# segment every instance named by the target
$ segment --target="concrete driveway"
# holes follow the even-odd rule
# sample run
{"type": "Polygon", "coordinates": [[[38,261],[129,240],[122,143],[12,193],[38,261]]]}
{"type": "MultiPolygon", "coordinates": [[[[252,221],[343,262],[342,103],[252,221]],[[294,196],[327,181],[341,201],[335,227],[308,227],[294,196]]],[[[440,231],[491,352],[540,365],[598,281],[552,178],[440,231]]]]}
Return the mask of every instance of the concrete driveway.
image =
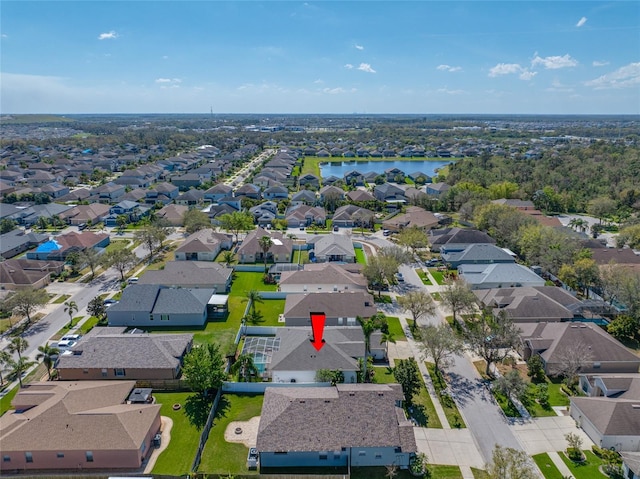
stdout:
{"type": "Polygon", "coordinates": [[[483,459],[475,444],[471,431],[465,428],[461,429],[438,429],[414,427],[414,434],[418,451],[426,454],[431,464],[454,465],[473,467],[483,469],[485,464],[483,459]]]}
{"type": "Polygon", "coordinates": [[[583,440],[583,449],[590,450],[593,443],[585,433],[575,425],[575,421],[569,416],[557,416],[549,417],[533,418],[529,420],[520,422],[517,421],[510,426],[513,432],[524,447],[527,453],[531,455],[547,452],[561,451],[567,448],[566,434],[571,433],[578,434],[583,440]]]}

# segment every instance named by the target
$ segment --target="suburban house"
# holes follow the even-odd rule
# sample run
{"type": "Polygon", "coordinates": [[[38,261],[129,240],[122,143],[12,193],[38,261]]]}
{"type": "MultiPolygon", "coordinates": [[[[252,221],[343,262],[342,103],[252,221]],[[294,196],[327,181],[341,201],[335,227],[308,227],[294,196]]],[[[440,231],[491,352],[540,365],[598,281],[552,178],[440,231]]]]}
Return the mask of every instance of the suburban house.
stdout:
{"type": "Polygon", "coordinates": [[[201,176],[195,173],[187,173],[182,175],[172,177],[171,181],[174,185],[178,187],[180,191],[186,191],[192,188],[196,188],[200,186],[204,180],[201,176]]]}
{"type": "Polygon", "coordinates": [[[304,175],[303,175],[298,178],[298,182],[299,186],[308,186],[314,188],[319,188],[320,183],[320,179],[316,176],[312,174],[308,173],[304,175]]]}
{"type": "Polygon", "coordinates": [[[289,207],[286,213],[285,218],[289,227],[309,226],[313,224],[318,225],[324,225],[326,221],[326,212],[324,208],[320,207],[314,207],[304,204],[298,204],[289,207]]]}
{"type": "Polygon", "coordinates": [[[163,207],[156,212],[156,217],[165,221],[172,226],[184,226],[184,217],[185,213],[189,210],[188,206],[178,205],[172,204],[168,204],[163,207]]]}
{"type": "Polygon", "coordinates": [[[153,449],[152,440],[161,427],[160,404],[127,404],[126,400],[135,385],[135,381],[94,381],[72,382],[57,381],[53,382],[34,382],[20,389],[12,401],[15,411],[9,411],[0,417],[0,442],[2,446],[0,472],[9,473],[42,470],[78,471],[114,469],[139,469],[153,449]]]}
{"type": "Polygon", "coordinates": [[[397,384],[339,384],[333,387],[299,388],[280,388],[270,387],[266,389],[259,425],[256,447],[260,455],[261,472],[265,473],[271,468],[382,466],[392,464],[406,469],[417,450],[412,423],[408,421],[401,407],[403,399],[402,388],[397,384]]]}
{"type": "Polygon", "coordinates": [[[332,225],[340,227],[369,226],[375,215],[373,211],[354,205],[345,205],[337,208],[334,213],[332,221],[332,225]]]}
{"type": "Polygon", "coordinates": [[[357,203],[361,202],[376,201],[376,198],[372,194],[367,191],[359,189],[355,189],[346,193],[346,197],[349,201],[357,203]]]}
{"type": "Polygon", "coordinates": [[[69,381],[126,379],[135,380],[168,380],[180,378],[183,358],[191,349],[193,342],[193,334],[154,334],[137,332],[133,333],[125,333],[126,327],[95,327],[71,349],[60,354],[55,366],[58,372],[58,380],[69,381]]]}
{"type": "Polygon", "coordinates": [[[358,266],[350,270],[349,264],[342,265],[328,262],[326,263],[305,264],[303,270],[284,271],[280,274],[279,287],[279,291],[290,293],[319,292],[358,291],[366,291],[368,286],[366,278],[360,273],[361,267],[352,263],[351,266],[358,266]]]}
{"type": "MultiPolygon", "coordinates": [[[[151,207],[136,202],[124,200],[111,207],[109,213],[113,216],[118,216],[122,215],[126,216],[129,222],[136,222],[149,213],[151,207]]],[[[108,225],[114,226],[117,224],[110,224],[107,222],[108,225]]]]}
{"type": "Polygon", "coordinates": [[[433,213],[417,206],[409,206],[405,213],[397,215],[387,220],[382,223],[383,228],[388,230],[397,232],[405,228],[416,227],[426,231],[439,225],[439,220],[433,213]]]}
{"type": "Polygon", "coordinates": [[[24,259],[9,259],[4,261],[0,262],[0,290],[10,290],[14,291],[19,289],[32,288],[37,289],[42,288],[49,284],[51,273],[60,274],[64,268],[64,262],[58,261],[44,261],[24,259]]]}
{"type": "Polygon", "coordinates": [[[339,262],[354,263],[356,259],[354,247],[350,237],[346,235],[334,234],[321,235],[310,238],[307,243],[312,245],[312,249],[309,254],[311,260],[317,262],[339,262]]]}
{"type": "Polygon", "coordinates": [[[356,170],[351,170],[344,174],[343,179],[344,177],[345,184],[350,185],[359,186],[364,185],[364,175],[360,172],[356,170]]]}
{"type": "Polygon", "coordinates": [[[384,183],[380,185],[376,185],[373,191],[373,194],[377,200],[381,201],[394,202],[405,202],[406,200],[404,194],[404,190],[396,185],[391,183],[384,183]]]}
{"type": "Polygon", "coordinates": [[[269,200],[279,199],[283,199],[288,198],[288,192],[287,188],[281,185],[272,185],[265,189],[262,193],[262,197],[269,200]]]}
{"type": "Polygon", "coordinates": [[[258,227],[247,235],[238,249],[237,254],[239,258],[238,263],[249,263],[264,262],[264,253],[259,243],[260,238],[266,236],[271,238],[272,243],[270,249],[266,254],[267,258],[267,262],[284,263],[290,263],[293,251],[293,241],[282,234],[283,233],[272,231],[268,231],[258,227]]]}
{"type": "Polygon", "coordinates": [[[7,233],[0,235],[0,256],[5,259],[14,257],[45,242],[49,239],[48,235],[35,233],[25,233],[19,229],[15,229],[7,233]]]}
{"type": "Polygon", "coordinates": [[[257,186],[250,183],[245,183],[235,191],[235,195],[233,196],[240,197],[244,197],[252,199],[257,200],[261,199],[260,187],[257,186]]]}
{"type": "Polygon", "coordinates": [[[325,326],[353,326],[357,325],[356,317],[368,318],[377,313],[373,297],[370,293],[363,291],[337,292],[322,292],[316,287],[315,291],[308,291],[302,294],[288,294],[286,298],[284,312],[285,321],[287,326],[311,326],[310,312],[323,312],[326,316],[325,326]]]}
{"type": "Polygon", "coordinates": [[[590,385],[589,397],[571,397],[570,412],[571,416],[598,447],[619,451],[640,453],[640,374],[624,375],[580,376],[581,383],[586,382],[590,385]]]}
{"type": "MultiPolygon", "coordinates": [[[[274,383],[308,383],[317,382],[316,373],[321,370],[340,371],[344,374],[344,383],[356,383],[359,369],[358,360],[365,357],[365,348],[364,335],[360,326],[355,327],[328,327],[324,329],[323,337],[325,341],[324,345],[318,352],[310,341],[311,332],[306,328],[295,327],[291,328],[277,328],[275,345],[277,345],[273,352],[270,363],[267,368],[267,373],[274,383]]],[[[385,358],[385,350],[381,344],[381,333],[377,332],[371,336],[372,354],[375,350],[374,357],[385,358]]]]}
{"type": "Polygon", "coordinates": [[[209,261],[167,261],[163,270],[148,270],[139,279],[138,284],[149,284],[166,286],[171,287],[214,289],[216,293],[225,293],[229,291],[232,279],[233,269],[226,267],[221,263],[209,261]]]}
{"type": "Polygon", "coordinates": [[[481,289],[502,288],[532,286],[545,286],[545,280],[526,267],[515,263],[495,263],[493,264],[463,264],[458,267],[458,271],[459,277],[465,281],[472,290],[481,289]]]}
{"type": "Polygon", "coordinates": [[[633,452],[621,451],[620,453],[623,463],[622,465],[624,477],[628,479],[640,479],[640,452],[633,452]]]}
{"type": "Polygon", "coordinates": [[[496,315],[502,312],[515,322],[557,322],[573,320],[576,316],[576,308],[581,302],[567,291],[555,286],[539,286],[534,287],[499,288],[475,290],[474,293],[478,299],[479,305],[483,308],[492,308],[492,312],[496,315]]]}
{"type": "Polygon", "coordinates": [[[203,203],[204,199],[204,191],[196,189],[191,189],[178,196],[175,200],[175,203],[179,205],[190,206],[195,206],[203,203]]]}
{"type": "Polygon", "coordinates": [[[53,237],[48,241],[39,245],[36,249],[27,253],[27,259],[65,261],[69,253],[82,251],[89,248],[100,249],[105,248],[110,242],[110,236],[106,233],[96,233],[89,231],[73,232],[58,236],[53,237]]]}
{"type": "Polygon", "coordinates": [[[323,202],[329,198],[343,200],[345,193],[345,191],[338,187],[333,185],[329,185],[321,188],[319,192],[319,197],[321,202],[323,202]]]}
{"type": "Polygon", "coordinates": [[[228,196],[233,196],[233,191],[231,187],[222,183],[219,183],[206,190],[204,194],[204,199],[215,203],[221,199],[228,196]]]}
{"type": "Polygon", "coordinates": [[[226,234],[218,233],[210,228],[205,228],[194,233],[187,237],[183,243],[175,251],[175,261],[193,260],[202,261],[214,261],[221,250],[230,250],[232,246],[232,238],[226,234]]]}
{"type": "Polygon", "coordinates": [[[434,196],[440,196],[445,194],[449,191],[450,187],[447,183],[431,183],[426,185],[426,194],[434,196]]]}
{"type": "Polygon", "coordinates": [[[118,201],[121,196],[125,194],[125,186],[116,184],[112,182],[110,182],[97,187],[92,190],[92,194],[97,195],[100,203],[114,203],[118,201]]]}
{"type": "Polygon", "coordinates": [[[542,322],[538,323],[515,323],[521,329],[520,336],[522,343],[522,355],[525,360],[538,353],[544,362],[546,374],[552,374],[564,361],[568,350],[588,348],[590,358],[580,369],[580,373],[637,373],[640,367],[640,358],[634,354],[618,341],[598,326],[586,323],[572,322],[542,322]]]}
{"type": "Polygon", "coordinates": [[[253,217],[254,223],[261,227],[270,227],[278,216],[277,211],[277,203],[271,201],[267,201],[263,203],[249,208],[249,212],[251,213],[253,217]]]}
{"type": "Polygon", "coordinates": [[[61,219],[71,225],[94,224],[101,222],[109,215],[110,211],[109,205],[98,203],[93,203],[88,205],[77,205],[59,215],[61,219]]]}
{"type": "Polygon", "coordinates": [[[428,232],[428,238],[432,251],[439,252],[442,246],[446,245],[453,251],[454,244],[461,252],[468,244],[483,243],[495,244],[497,242],[484,232],[475,229],[471,229],[454,227],[454,228],[433,229],[428,232]]]}
{"type": "Polygon", "coordinates": [[[215,293],[214,289],[178,287],[174,288],[155,284],[135,284],[127,286],[124,290],[120,301],[107,309],[108,326],[149,327],[172,327],[176,326],[203,327],[210,315],[208,305],[210,300],[215,293]]]}
{"type": "Polygon", "coordinates": [[[441,248],[441,257],[443,261],[448,264],[451,268],[455,269],[464,264],[483,264],[506,263],[515,263],[515,259],[513,254],[492,244],[479,244],[472,244],[468,245],[462,250],[456,247],[452,247],[450,251],[446,245],[441,248]]]}
{"type": "Polygon", "coordinates": [[[396,178],[400,183],[400,181],[404,181],[405,173],[401,170],[400,169],[395,167],[387,168],[384,172],[384,176],[386,177],[387,181],[392,182],[396,181],[396,178]]]}
{"type": "Polygon", "coordinates": [[[317,200],[316,194],[312,191],[308,190],[300,190],[292,195],[290,204],[293,205],[301,204],[314,205],[317,200]]]}

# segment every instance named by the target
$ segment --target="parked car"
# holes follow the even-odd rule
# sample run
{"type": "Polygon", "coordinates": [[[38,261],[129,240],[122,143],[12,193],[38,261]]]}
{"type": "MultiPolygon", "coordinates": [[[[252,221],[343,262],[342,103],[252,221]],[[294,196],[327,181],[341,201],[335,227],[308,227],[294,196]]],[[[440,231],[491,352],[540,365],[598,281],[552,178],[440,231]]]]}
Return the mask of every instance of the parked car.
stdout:
{"type": "Polygon", "coordinates": [[[139,278],[134,276],[135,277],[131,277],[126,281],[130,284],[134,284],[138,282],[139,278]]]}
{"type": "Polygon", "coordinates": [[[396,272],[395,277],[398,282],[404,282],[404,278],[402,274],[401,273],[397,273],[396,272]]]}
{"type": "Polygon", "coordinates": [[[61,339],[62,340],[58,341],[57,345],[55,346],[61,353],[70,349],[78,343],[76,342],[78,341],[61,339]]]}
{"type": "Polygon", "coordinates": [[[383,235],[386,236],[390,236],[391,233],[390,230],[386,229],[383,230],[383,235]]]}
{"type": "Polygon", "coordinates": [[[339,227],[338,226],[334,226],[333,229],[334,232],[338,232],[339,231],[339,227]]]}
{"type": "Polygon", "coordinates": [[[77,334],[67,334],[69,335],[64,335],[61,339],[61,340],[66,341],[75,341],[77,342],[81,337],[81,335],[77,334]]]}

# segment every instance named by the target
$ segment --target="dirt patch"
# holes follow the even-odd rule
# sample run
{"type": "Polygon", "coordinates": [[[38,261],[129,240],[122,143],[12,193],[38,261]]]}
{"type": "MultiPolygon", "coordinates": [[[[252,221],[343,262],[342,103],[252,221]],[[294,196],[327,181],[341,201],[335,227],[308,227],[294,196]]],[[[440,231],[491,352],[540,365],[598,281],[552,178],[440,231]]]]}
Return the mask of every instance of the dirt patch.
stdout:
{"type": "Polygon", "coordinates": [[[227,427],[224,434],[225,441],[233,443],[241,443],[248,447],[253,447],[256,445],[260,416],[256,416],[246,421],[232,421],[227,427]]]}

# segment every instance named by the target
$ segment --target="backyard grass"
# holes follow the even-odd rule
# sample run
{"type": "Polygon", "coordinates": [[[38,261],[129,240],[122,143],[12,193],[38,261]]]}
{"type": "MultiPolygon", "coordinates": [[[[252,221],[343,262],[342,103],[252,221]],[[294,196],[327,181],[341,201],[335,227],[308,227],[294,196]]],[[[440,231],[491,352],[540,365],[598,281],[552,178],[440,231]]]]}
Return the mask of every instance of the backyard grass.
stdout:
{"type": "Polygon", "coordinates": [[[6,412],[11,409],[11,402],[19,390],[19,386],[15,386],[14,388],[10,390],[7,394],[0,398],[0,417],[6,412]]]}
{"type": "Polygon", "coordinates": [[[489,479],[489,477],[488,473],[484,470],[476,468],[471,467],[471,469],[474,479],[489,479]]]}
{"type": "Polygon", "coordinates": [[[245,297],[247,292],[251,290],[264,291],[277,291],[277,284],[264,284],[263,279],[263,272],[235,272],[233,282],[231,287],[230,296],[240,296],[245,297]]]}
{"type": "Polygon", "coordinates": [[[521,417],[521,416],[517,409],[513,404],[511,400],[505,395],[493,388],[492,387],[492,392],[501,409],[507,417],[521,417]]]}
{"type": "Polygon", "coordinates": [[[230,421],[245,421],[255,416],[260,416],[264,395],[249,395],[223,394],[208,439],[203,451],[199,470],[208,473],[231,474],[252,474],[247,468],[246,459],[249,449],[242,443],[227,443],[224,438],[224,433],[230,421]]]}
{"type": "Polygon", "coordinates": [[[309,259],[309,251],[307,250],[294,250],[293,254],[293,258],[292,262],[295,264],[306,264],[310,262],[309,259]]]}
{"type": "Polygon", "coordinates": [[[280,300],[270,299],[268,300],[263,300],[263,303],[257,302],[256,305],[256,311],[262,314],[263,319],[264,320],[256,324],[260,326],[282,326],[285,324],[277,322],[280,314],[283,314],[285,305],[285,299],[280,300]]]}
{"type": "Polygon", "coordinates": [[[534,461],[546,479],[564,479],[563,475],[560,472],[556,466],[550,458],[547,453],[543,453],[532,456],[534,461]]]}
{"type": "Polygon", "coordinates": [[[424,270],[417,268],[419,269],[415,269],[415,271],[425,285],[430,285],[432,284],[426,272],[424,272],[424,270]]]}
{"type": "Polygon", "coordinates": [[[583,451],[586,457],[586,461],[582,463],[575,463],[568,458],[563,452],[558,453],[576,479],[602,479],[606,477],[599,471],[599,467],[603,465],[603,461],[592,453],[591,451],[583,451]]]}
{"type": "Polygon", "coordinates": [[[61,304],[68,300],[71,296],[66,294],[62,294],[64,295],[61,295],[53,301],[52,300],[51,304],[61,304]]]}
{"type": "Polygon", "coordinates": [[[99,320],[96,316],[92,316],[86,320],[81,326],[80,329],[80,333],[83,335],[87,334],[91,329],[96,326],[99,320]]]}
{"type": "Polygon", "coordinates": [[[356,262],[360,264],[366,264],[366,257],[363,249],[361,248],[355,248],[354,250],[355,252],[356,262]]]}
{"type": "Polygon", "coordinates": [[[568,406],[570,403],[569,397],[562,391],[562,381],[558,379],[554,378],[551,379],[547,378],[547,382],[549,395],[549,404],[552,406],[568,406]]]}
{"type": "Polygon", "coordinates": [[[392,368],[385,366],[374,366],[374,382],[380,384],[384,384],[397,383],[397,382],[394,376],[392,368]]]}
{"type": "Polygon", "coordinates": [[[412,417],[416,420],[421,427],[438,428],[442,428],[442,425],[436,411],[431,398],[422,380],[419,394],[413,397],[413,405],[409,412],[412,417]]]}
{"type": "MultiPolygon", "coordinates": [[[[160,415],[170,417],[173,421],[173,426],[171,430],[171,437],[167,449],[160,454],[153,469],[153,474],[180,476],[189,472],[198,447],[201,431],[191,423],[187,414],[190,408],[186,405],[190,404],[189,397],[197,397],[192,393],[170,393],[154,392],[157,403],[161,404],[160,415]],[[183,407],[177,411],[173,409],[173,404],[179,404],[183,407]]],[[[208,409],[202,406],[200,413],[207,415],[208,409]]]]}
{"type": "Polygon", "coordinates": [[[386,317],[389,328],[389,332],[396,341],[406,341],[406,337],[404,331],[400,322],[399,318],[395,317],[386,317]]]}
{"type": "Polygon", "coordinates": [[[429,268],[429,271],[434,279],[438,285],[442,285],[444,282],[444,276],[442,272],[437,270],[437,268],[429,268]]]}
{"type": "Polygon", "coordinates": [[[456,405],[454,400],[450,396],[441,394],[443,391],[447,389],[448,385],[442,376],[436,373],[434,363],[426,362],[425,363],[435,389],[437,397],[438,397],[443,408],[448,421],[451,427],[458,428],[464,428],[466,426],[456,405]]]}

